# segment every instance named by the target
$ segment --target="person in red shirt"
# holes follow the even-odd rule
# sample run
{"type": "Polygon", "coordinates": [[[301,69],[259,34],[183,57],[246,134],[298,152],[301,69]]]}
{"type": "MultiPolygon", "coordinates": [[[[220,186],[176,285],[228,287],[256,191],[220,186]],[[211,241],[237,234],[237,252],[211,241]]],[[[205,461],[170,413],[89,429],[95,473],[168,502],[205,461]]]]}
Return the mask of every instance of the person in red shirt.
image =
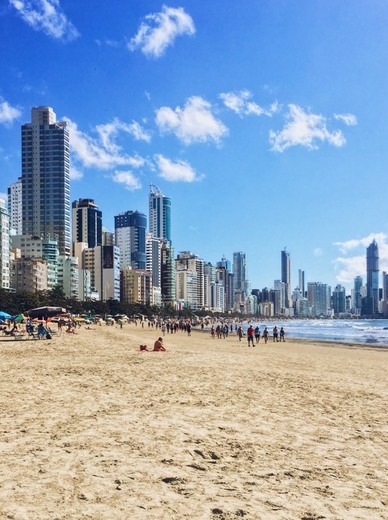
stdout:
{"type": "Polygon", "coordinates": [[[251,346],[250,344],[252,343],[252,346],[254,346],[254,329],[252,325],[250,325],[247,331],[247,335],[248,347],[251,346]]]}

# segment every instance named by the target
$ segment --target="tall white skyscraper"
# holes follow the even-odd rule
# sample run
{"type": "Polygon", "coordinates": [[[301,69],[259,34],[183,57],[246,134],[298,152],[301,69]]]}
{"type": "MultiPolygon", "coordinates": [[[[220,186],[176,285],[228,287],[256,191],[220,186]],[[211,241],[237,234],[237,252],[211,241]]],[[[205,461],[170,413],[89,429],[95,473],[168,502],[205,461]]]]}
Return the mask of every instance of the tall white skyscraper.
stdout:
{"type": "Polygon", "coordinates": [[[6,206],[5,200],[0,199],[0,287],[6,289],[10,289],[10,257],[9,234],[10,218],[6,206]]]}
{"type": "Polygon", "coordinates": [[[10,218],[10,229],[11,233],[18,235],[22,235],[22,182],[20,177],[18,181],[12,184],[8,188],[8,210],[10,218]]]}
{"type": "Polygon", "coordinates": [[[23,206],[22,231],[23,235],[32,235],[46,238],[57,239],[60,255],[70,255],[70,183],[69,170],[70,166],[69,151],[69,134],[66,122],[57,122],[55,113],[51,107],[40,106],[32,108],[31,117],[31,123],[22,125],[22,202],[23,206]]]}
{"type": "Polygon", "coordinates": [[[158,187],[150,184],[149,207],[149,231],[154,237],[159,238],[166,239],[171,242],[171,199],[163,195],[158,187]]]}

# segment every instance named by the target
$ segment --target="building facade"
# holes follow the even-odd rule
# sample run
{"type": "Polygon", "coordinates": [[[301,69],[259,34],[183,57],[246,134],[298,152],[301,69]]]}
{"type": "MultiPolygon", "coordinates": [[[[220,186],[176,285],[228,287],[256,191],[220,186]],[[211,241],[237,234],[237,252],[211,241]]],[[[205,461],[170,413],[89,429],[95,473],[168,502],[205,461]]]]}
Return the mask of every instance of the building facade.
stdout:
{"type": "Polygon", "coordinates": [[[171,199],[163,195],[159,188],[153,185],[150,185],[149,204],[149,232],[155,237],[167,240],[171,242],[171,199]]]}
{"type": "Polygon", "coordinates": [[[133,269],[137,269],[146,270],[146,236],[147,218],[143,213],[136,211],[127,211],[114,217],[115,233],[115,243],[120,249],[121,261],[121,270],[129,265],[133,269]]]}
{"type": "Polygon", "coordinates": [[[23,231],[22,230],[22,182],[20,177],[18,181],[12,184],[8,188],[8,210],[10,217],[10,229],[13,234],[21,235],[23,231]]]}
{"type": "Polygon", "coordinates": [[[22,224],[22,231],[24,235],[31,235],[58,240],[59,254],[70,255],[71,230],[70,225],[70,170],[69,133],[66,122],[57,122],[53,108],[41,106],[32,108],[31,116],[31,123],[22,125],[22,141],[21,145],[22,155],[22,203],[23,207],[22,224]]]}
{"type": "Polygon", "coordinates": [[[6,207],[5,201],[2,199],[0,199],[0,288],[9,289],[10,287],[10,217],[6,207]]]}
{"type": "MultiPolygon", "coordinates": [[[[93,199],[80,199],[77,201],[73,201],[72,206],[72,242],[75,243],[83,242],[87,243],[89,248],[102,245],[102,213],[98,208],[93,199]]],[[[74,244],[73,246],[73,255],[74,253],[74,244]]]]}
{"type": "Polygon", "coordinates": [[[366,286],[367,292],[365,300],[365,304],[363,307],[363,315],[374,315],[379,312],[379,308],[378,304],[379,300],[379,251],[377,243],[374,239],[373,241],[368,247],[366,251],[366,258],[367,284],[366,286]]]}

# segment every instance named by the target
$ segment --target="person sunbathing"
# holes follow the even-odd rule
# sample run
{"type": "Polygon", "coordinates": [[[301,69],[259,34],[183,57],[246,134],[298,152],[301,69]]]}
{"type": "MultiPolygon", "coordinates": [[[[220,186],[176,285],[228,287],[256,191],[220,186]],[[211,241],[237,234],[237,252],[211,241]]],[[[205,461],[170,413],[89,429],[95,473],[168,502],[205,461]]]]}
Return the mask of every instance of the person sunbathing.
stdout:
{"type": "Polygon", "coordinates": [[[159,351],[166,351],[166,349],[163,344],[163,338],[161,337],[159,337],[158,340],[155,341],[153,350],[154,352],[159,351]]]}

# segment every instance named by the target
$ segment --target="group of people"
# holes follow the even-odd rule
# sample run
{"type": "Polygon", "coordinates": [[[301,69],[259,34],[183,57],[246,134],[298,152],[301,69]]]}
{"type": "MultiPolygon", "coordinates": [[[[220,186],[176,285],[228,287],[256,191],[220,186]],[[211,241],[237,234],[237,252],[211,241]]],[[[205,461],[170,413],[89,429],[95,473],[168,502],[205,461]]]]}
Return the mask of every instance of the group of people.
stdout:
{"type": "MultiPolygon", "coordinates": [[[[257,325],[255,330],[251,324],[247,331],[248,347],[251,343],[253,347],[255,343],[259,343],[261,336],[260,329],[257,325]]],[[[273,329],[272,334],[273,342],[285,341],[285,332],[282,326],[279,331],[276,325],[273,329]]],[[[267,343],[269,338],[269,332],[266,326],[262,335],[265,343],[267,343]]]]}
{"type": "MultiPolygon", "coordinates": [[[[265,327],[263,332],[261,335],[260,328],[257,326],[254,328],[252,324],[248,327],[246,334],[247,335],[248,347],[253,346],[260,342],[261,336],[266,344],[270,336],[270,334],[267,327],[265,327]]],[[[285,341],[285,332],[282,326],[279,331],[276,325],[272,332],[272,337],[274,342],[285,341]]],[[[244,335],[244,331],[240,325],[237,329],[237,335],[240,342],[244,335]]]]}

